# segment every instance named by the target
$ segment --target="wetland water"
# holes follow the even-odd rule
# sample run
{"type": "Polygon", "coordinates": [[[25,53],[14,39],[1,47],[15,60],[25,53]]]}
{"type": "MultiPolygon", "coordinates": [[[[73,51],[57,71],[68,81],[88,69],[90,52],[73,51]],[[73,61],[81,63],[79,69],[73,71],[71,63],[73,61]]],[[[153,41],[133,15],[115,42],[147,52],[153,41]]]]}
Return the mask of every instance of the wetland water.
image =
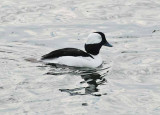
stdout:
{"type": "Polygon", "coordinates": [[[79,1],[67,0],[62,1],[40,0],[1,0],[0,9],[0,114],[5,115],[13,114],[18,115],[46,114],[47,115],[91,115],[136,115],[134,114],[143,115],[159,115],[160,111],[160,44],[160,1],[158,0],[150,1],[152,0],[129,0],[98,0],[83,0],[79,1]],[[71,47],[78,48],[83,50],[87,35],[95,31],[101,31],[105,33],[107,40],[115,47],[111,48],[102,47],[101,51],[101,55],[104,62],[102,66],[96,69],[67,67],[58,65],[45,65],[42,63],[38,63],[34,60],[30,59],[38,59],[43,55],[53,50],[66,47],[71,47]]]}

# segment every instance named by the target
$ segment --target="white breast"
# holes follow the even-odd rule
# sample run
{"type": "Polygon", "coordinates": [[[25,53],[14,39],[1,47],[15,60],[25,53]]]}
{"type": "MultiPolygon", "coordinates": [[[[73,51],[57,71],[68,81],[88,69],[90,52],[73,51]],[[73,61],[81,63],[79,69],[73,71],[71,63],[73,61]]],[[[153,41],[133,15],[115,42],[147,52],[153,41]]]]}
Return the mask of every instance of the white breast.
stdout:
{"type": "Polygon", "coordinates": [[[64,65],[78,67],[89,67],[94,68],[100,66],[102,64],[102,60],[100,56],[98,54],[97,56],[93,56],[93,58],[89,57],[82,57],[80,56],[76,57],[72,56],[64,56],[54,59],[49,59],[43,60],[43,62],[48,63],[62,64],[64,65]]]}

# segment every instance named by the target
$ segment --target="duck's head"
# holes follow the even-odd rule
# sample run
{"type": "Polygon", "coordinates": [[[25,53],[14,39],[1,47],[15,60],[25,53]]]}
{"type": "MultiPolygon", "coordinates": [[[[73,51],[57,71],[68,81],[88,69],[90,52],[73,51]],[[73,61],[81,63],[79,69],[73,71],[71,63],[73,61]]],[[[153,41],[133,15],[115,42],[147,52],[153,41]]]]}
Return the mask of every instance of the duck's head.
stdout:
{"type": "Polygon", "coordinates": [[[100,32],[95,32],[90,34],[89,33],[88,39],[85,45],[85,49],[87,53],[94,55],[98,55],[100,50],[102,46],[105,46],[112,47],[112,45],[108,43],[105,37],[104,33],[100,32]]]}

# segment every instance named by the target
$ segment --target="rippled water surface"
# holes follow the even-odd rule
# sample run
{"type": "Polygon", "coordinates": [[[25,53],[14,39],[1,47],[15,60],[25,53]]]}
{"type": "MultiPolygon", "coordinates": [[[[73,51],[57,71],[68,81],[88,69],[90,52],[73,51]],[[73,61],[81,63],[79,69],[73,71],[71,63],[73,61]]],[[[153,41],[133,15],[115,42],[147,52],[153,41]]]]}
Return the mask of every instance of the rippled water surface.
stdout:
{"type": "Polygon", "coordinates": [[[0,115],[24,115],[22,114],[30,115],[34,114],[51,115],[121,115],[145,115],[159,115],[160,111],[160,26],[160,0],[100,0],[82,0],[78,1],[70,0],[65,0],[61,1],[57,0],[1,0],[0,7],[0,115]],[[35,61],[43,55],[55,49],[67,47],[74,47],[82,50],[88,34],[95,31],[101,31],[105,33],[107,40],[115,47],[111,48],[102,47],[101,54],[104,61],[103,65],[97,69],[68,67],[59,65],[45,65],[42,63],[35,61]]]}

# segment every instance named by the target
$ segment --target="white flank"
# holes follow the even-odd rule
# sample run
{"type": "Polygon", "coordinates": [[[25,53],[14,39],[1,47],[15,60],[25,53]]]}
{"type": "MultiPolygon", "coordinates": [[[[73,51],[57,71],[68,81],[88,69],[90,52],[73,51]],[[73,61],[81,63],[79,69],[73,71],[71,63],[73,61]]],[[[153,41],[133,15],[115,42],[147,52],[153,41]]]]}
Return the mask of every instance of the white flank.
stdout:
{"type": "Polygon", "coordinates": [[[90,35],[89,33],[88,39],[86,43],[87,44],[96,44],[101,42],[102,40],[102,38],[99,34],[95,33],[91,33],[90,35]]]}
{"type": "Polygon", "coordinates": [[[101,56],[97,55],[98,56],[94,56],[93,55],[94,59],[90,57],[85,57],[77,56],[79,57],[69,56],[65,56],[54,59],[49,59],[43,60],[43,62],[48,63],[52,63],[65,65],[69,66],[82,67],[89,67],[94,68],[99,66],[103,63],[102,62],[101,56]]]}

